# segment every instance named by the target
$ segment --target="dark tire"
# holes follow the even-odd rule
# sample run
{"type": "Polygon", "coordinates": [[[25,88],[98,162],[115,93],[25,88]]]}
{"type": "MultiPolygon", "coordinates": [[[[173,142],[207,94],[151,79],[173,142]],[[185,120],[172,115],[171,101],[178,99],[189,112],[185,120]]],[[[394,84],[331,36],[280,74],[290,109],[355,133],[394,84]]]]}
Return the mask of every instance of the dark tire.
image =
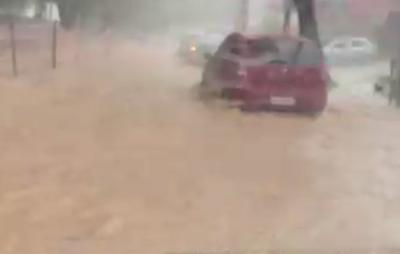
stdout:
{"type": "Polygon", "coordinates": [[[321,117],[324,112],[325,111],[314,111],[312,112],[307,112],[305,115],[313,119],[317,119],[317,118],[321,117]]]}
{"type": "Polygon", "coordinates": [[[250,103],[245,103],[239,107],[242,112],[250,113],[254,113],[262,111],[264,109],[266,109],[262,107],[264,106],[257,105],[250,103]]]}
{"type": "Polygon", "coordinates": [[[203,101],[209,101],[218,98],[218,95],[210,91],[209,85],[206,82],[202,81],[197,85],[197,90],[198,98],[203,101]]]}

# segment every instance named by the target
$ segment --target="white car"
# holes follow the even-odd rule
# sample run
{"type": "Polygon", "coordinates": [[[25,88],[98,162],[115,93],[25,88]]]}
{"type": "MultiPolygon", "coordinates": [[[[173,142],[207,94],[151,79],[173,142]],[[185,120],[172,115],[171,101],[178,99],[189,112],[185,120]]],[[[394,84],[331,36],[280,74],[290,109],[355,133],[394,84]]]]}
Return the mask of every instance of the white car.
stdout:
{"type": "Polygon", "coordinates": [[[324,48],[324,52],[326,60],[329,64],[361,64],[368,63],[376,59],[378,53],[377,46],[368,39],[363,37],[344,37],[335,39],[328,43],[324,48]]]}

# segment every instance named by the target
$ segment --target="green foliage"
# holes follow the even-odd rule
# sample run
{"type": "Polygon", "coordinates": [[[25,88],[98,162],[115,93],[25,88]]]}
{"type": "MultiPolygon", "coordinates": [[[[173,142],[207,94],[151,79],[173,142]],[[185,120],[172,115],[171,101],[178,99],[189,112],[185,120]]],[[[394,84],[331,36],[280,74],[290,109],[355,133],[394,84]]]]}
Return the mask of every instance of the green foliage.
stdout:
{"type": "Polygon", "coordinates": [[[155,30],[164,29],[170,25],[179,24],[187,24],[212,20],[220,20],[227,16],[233,16],[235,8],[235,2],[231,0],[205,0],[201,1],[197,0],[55,0],[59,7],[63,26],[68,28],[72,28],[78,19],[82,22],[97,20],[105,26],[124,27],[132,29],[136,29],[155,30]]]}
{"type": "Polygon", "coordinates": [[[28,0],[0,0],[0,11],[4,14],[16,14],[23,9],[23,8],[28,2],[28,0]]]}
{"type": "MultiPolygon", "coordinates": [[[[79,20],[82,24],[89,21],[94,21],[100,24],[100,28],[105,29],[109,27],[115,27],[133,30],[161,30],[165,29],[170,25],[201,24],[206,26],[208,22],[213,23],[233,23],[234,17],[237,13],[238,4],[240,0],[135,0],[53,0],[58,6],[61,19],[61,24],[68,29],[73,28],[77,25],[79,20]]],[[[300,33],[304,36],[318,41],[318,32],[313,1],[315,0],[293,0],[294,5],[297,10],[299,15],[300,33]]],[[[49,0],[0,0],[0,7],[7,7],[18,8],[29,2],[34,2],[38,3],[49,0]]],[[[274,29],[277,24],[273,24],[274,29]]]]}
{"type": "Polygon", "coordinates": [[[28,1],[24,0],[0,0],[0,7],[2,8],[19,7],[23,6],[28,1]]]}

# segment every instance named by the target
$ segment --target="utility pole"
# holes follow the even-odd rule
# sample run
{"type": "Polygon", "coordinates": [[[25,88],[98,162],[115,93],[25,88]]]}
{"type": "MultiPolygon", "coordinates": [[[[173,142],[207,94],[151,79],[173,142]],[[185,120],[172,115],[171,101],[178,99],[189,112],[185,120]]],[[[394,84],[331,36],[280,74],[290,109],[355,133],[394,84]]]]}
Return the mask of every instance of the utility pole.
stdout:
{"type": "Polygon", "coordinates": [[[249,0],[238,0],[239,2],[239,8],[238,13],[235,24],[235,30],[238,32],[243,33],[247,30],[249,17],[249,0]]]}
{"type": "Polygon", "coordinates": [[[56,18],[56,6],[53,4],[51,7],[51,19],[53,20],[51,42],[52,40],[51,55],[51,64],[53,69],[56,69],[57,67],[57,55],[58,37],[58,22],[56,18]]]}
{"type": "Polygon", "coordinates": [[[284,0],[283,5],[284,18],[283,27],[283,31],[284,33],[288,33],[290,32],[291,20],[292,14],[294,7],[293,1],[291,0],[284,0]]]}
{"type": "Polygon", "coordinates": [[[10,15],[9,20],[9,29],[10,39],[11,53],[11,57],[13,74],[14,76],[18,76],[17,54],[17,50],[15,34],[15,23],[13,15],[10,15]]]}

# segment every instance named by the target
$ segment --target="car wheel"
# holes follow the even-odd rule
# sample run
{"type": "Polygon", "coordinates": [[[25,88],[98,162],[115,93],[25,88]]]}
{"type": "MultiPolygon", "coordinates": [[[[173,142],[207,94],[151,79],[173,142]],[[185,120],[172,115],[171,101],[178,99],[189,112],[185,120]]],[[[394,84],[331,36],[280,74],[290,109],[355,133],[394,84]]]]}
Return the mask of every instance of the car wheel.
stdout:
{"type": "Polygon", "coordinates": [[[211,101],[209,100],[214,99],[218,96],[215,96],[215,93],[212,92],[208,83],[203,80],[198,84],[197,89],[198,98],[201,100],[206,101],[211,101]]]}
{"type": "Polygon", "coordinates": [[[266,108],[267,107],[254,103],[245,101],[242,105],[239,106],[239,107],[242,112],[253,113],[259,112],[266,108]]]}
{"type": "Polygon", "coordinates": [[[324,111],[323,110],[321,111],[316,111],[308,112],[306,115],[313,119],[317,119],[317,118],[321,117],[324,111]]]}

